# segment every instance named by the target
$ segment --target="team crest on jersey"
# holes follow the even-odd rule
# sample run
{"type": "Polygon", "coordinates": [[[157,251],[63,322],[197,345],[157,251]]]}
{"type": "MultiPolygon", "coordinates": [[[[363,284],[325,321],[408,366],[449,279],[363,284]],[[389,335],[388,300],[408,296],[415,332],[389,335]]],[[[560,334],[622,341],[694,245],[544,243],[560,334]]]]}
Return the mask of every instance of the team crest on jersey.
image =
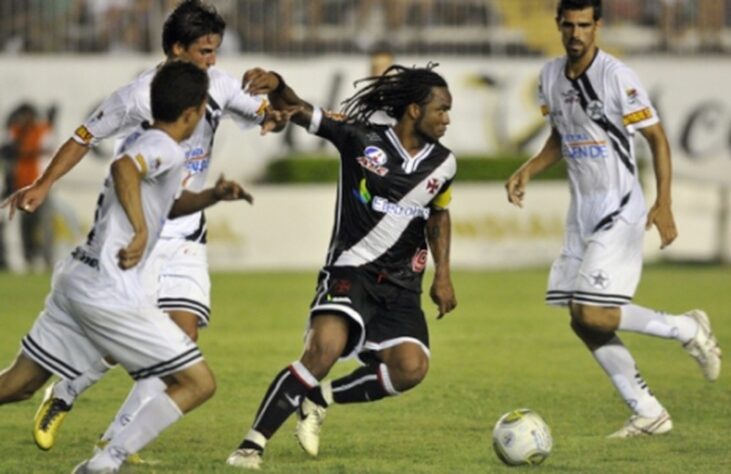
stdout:
{"type": "Polygon", "coordinates": [[[639,101],[639,94],[636,88],[630,88],[625,91],[627,96],[627,100],[629,104],[634,105],[636,105],[639,101]]]}
{"type": "Polygon", "coordinates": [[[595,270],[589,275],[590,283],[593,287],[597,289],[604,290],[609,287],[610,283],[609,276],[602,270],[595,270]]]}
{"type": "Polygon", "coordinates": [[[426,185],[427,191],[431,194],[435,194],[439,189],[441,185],[440,181],[436,178],[432,178],[427,181],[426,185]]]}
{"type": "Polygon", "coordinates": [[[364,151],[364,154],[356,159],[359,164],[364,168],[380,176],[384,176],[388,173],[388,169],[384,166],[388,160],[387,154],[381,149],[375,146],[367,146],[364,151]]]}
{"type": "Polygon", "coordinates": [[[603,103],[599,100],[593,100],[589,102],[586,108],[586,111],[590,118],[594,120],[600,120],[604,115],[604,107],[603,103]]]}

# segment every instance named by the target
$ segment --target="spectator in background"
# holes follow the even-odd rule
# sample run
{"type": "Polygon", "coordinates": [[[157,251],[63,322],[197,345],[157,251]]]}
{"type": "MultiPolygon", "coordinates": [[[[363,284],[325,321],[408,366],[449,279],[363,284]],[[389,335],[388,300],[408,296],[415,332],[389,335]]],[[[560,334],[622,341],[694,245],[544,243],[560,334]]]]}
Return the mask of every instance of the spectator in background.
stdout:
{"type": "MultiPolygon", "coordinates": [[[[41,117],[36,107],[29,103],[23,103],[10,113],[6,123],[8,136],[8,141],[3,147],[3,154],[6,158],[8,178],[6,182],[9,186],[6,195],[31,184],[39,177],[44,167],[44,163],[52,150],[52,126],[55,114],[55,107],[50,108],[46,118],[41,117]]],[[[34,268],[50,269],[53,262],[53,237],[51,217],[52,202],[48,200],[34,213],[22,213],[20,218],[21,236],[24,260],[27,268],[34,268]]]]}
{"type": "Polygon", "coordinates": [[[369,51],[369,76],[381,76],[389,67],[395,63],[395,56],[393,50],[389,44],[385,42],[379,42],[369,51]]]}
{"type": "Polygon", "coordinates": [[[726,17],[726,4],[725,0],[703,0],[698,2],[697,7],[697,26],[700,38],[700,52],[723,52],[724,48],[722,40],[726,17]]]}

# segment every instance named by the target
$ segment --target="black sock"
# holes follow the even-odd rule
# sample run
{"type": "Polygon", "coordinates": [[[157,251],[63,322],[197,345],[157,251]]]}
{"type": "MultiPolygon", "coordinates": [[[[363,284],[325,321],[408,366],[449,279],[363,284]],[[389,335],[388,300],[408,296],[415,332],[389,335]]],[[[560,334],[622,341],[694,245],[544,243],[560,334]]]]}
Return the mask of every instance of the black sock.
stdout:
{"type": "MultiPolygon", "coordinates": [[[[296,362],[281,371],[271,383],[257,412],[252,428],[260,433],[267,439],[271,438],[288,417],[298,408],[305,394],[313,388],[318,382],[300,362],[296,362]]],[[[240,448],[254,448],[257,444],[249,442],[255,446],[248,446],[245,439],[240,448]]]]}
{"type": "Polygon", "coordinates": [[[328,407],[328,404],[324,397],[322,393],[321,386],[319,385],[315,387],[308,392],[307,392],[306,396],[309,400],[318,405],[324,407],[328,407]]]}
{"type": "Polygon", "coordinates": [[[332,389],[334,402],[340,404],[366,402],[379,400],[387,396],[399,395],[392,385],[385,364],[371,364],[366,366],[359,368],[350,374],[332,382],[332,389]]]}

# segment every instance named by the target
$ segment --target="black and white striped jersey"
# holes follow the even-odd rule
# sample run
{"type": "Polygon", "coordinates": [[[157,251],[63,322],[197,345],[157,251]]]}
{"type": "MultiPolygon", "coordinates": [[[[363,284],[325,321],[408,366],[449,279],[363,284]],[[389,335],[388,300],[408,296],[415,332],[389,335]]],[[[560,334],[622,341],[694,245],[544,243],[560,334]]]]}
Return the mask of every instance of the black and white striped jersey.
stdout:
{"type": "Polygon", "coordinates": [[[387,126],[341,121],[318,109],[314,110],[310,131],[332,142],[339,152],[341,161],[333,229],[326,265],[362,267],[406,288],[421,292],[421,281],[428,257],[425,229],[426,221],[434,210],[446,209],[451,199],[451,185],[456,172],[456,159],[450,150],[438,143],[428,143],[414,156],[410,156],[400,142],[393,129],[387,126]]]}
{"type": "Polygon", "coordinates": [[[571,80],[566,73],[567,60],[565,56],[548,62],[541,71],[539,93],[543,115],[549,116],[551,126],[560,133],[563,155],[568,167],[572,199],[568,217],[568,226],[577,228],[583,237],[611,225],[618,215],[631,222],[636,222],[645,215],[646,209],[637,174],[633,136],[637,130],[658,123],[659,119],[647,93],[634,72],[621,62],[605,52],[598,50],[586,72],[571,80]]]}

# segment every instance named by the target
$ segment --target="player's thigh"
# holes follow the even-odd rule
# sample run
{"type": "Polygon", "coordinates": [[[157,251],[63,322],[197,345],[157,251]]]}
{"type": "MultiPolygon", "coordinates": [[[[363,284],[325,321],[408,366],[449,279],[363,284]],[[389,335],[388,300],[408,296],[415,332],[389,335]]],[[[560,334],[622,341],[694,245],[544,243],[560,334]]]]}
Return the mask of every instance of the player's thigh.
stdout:
{"type": "MultiPolygon", "coordinates": [[[[362,271],[349,267],[325,267],[319,272],[316,293],[311,303],[307,331],[308,338],[315,324],[333,329],[333,335],[337,333],[342,336],[342,330],[346,329],[346,340],[339,357],[349,357],[358,353],[365,342],[365,326],[374,313],[375,307],[370,294],[369,283],[362,271]],[[321,320],[321,316],[325,315],[326,319],[321,320]]],[[[321,331],[321,336],[326,337],[326,333],[321,331]]]]}
{"type": "Polygon", "coordinates": [[[187,314],[191,318],[185,318],[186,327],[194,322],[201,327],[208,326],[210,319],[210,298],[211,286],[208,268],[206,246],[199,243],[178,239],[167,239],[158,241],[150,257],[149,274],[156,278],[156,285],[158,289],[158,307],[169,313],[187,314]]]}
{"type": "Polygon", "coordinates": [[[0,371],[0,402],[13,401],[26,399],[31,397],[37,390],[43,386],[50,377],[51,373],[33,360],[28,357],[21,351],[8,369],[0,371]]]}
{"type": "Polygon", "coordinates": [[[78,323],[69,300],[58,291],[54,291],[46,300],[46,306],[39,315],[30,331],[23,339],[21,343],[23,354],[46,370],[55,374],[64,379],[70,380],[79,376],[105,355],[87,336],[83,329],[78,323]]]}
{"type": "Polygon", "coordinates": [[[547,304],[559,306],[566,306],[570,303],[576,288],[576,281],[578,273],[584,254],[586,246],[577,225],[568,225],[566,231],[564,238],[564,242],[559,255],[552,263],[549,275],[545,300],[547,304]]]}
{"type": "Polygon", "coordinates": [[[642,251],[645,228],[643,222],[630,223],[622,219],[618,219],[613,227],[595,234],[589,239],[582,263],[578,273],[576,289],[573,301],[581,305],[602,306],[618,306],[629,303],[634,296],[642,271],[642,251]]]}
{"type": "MultiPolygon", "coordinates": [[[[426,362],[430,356],[428,327],[424,313],[421,307],[421,294],[387,283],[379,286],[380,302],[376,315],[367,322],[366,329],[366,340],[364,347],[362,360],[368,352],[381,353],[389,349],[403,346],[409,350],[420,351],[426,362]]],[[[398,348],[395,353],[400,353],[405,348],[398,348]]]]}
{"type": "Polygon", "coordinates": [[[166,313],[155,307],[146,308],[114,306],[104,306],[76,303],[75,308],[79,316],[79,323],[91,340],[101,351],[117,360],[135,380],[150,377],[163,377],[184,369],[202,361],[203,357],[198,347],[169,317],[166,313]]]}

